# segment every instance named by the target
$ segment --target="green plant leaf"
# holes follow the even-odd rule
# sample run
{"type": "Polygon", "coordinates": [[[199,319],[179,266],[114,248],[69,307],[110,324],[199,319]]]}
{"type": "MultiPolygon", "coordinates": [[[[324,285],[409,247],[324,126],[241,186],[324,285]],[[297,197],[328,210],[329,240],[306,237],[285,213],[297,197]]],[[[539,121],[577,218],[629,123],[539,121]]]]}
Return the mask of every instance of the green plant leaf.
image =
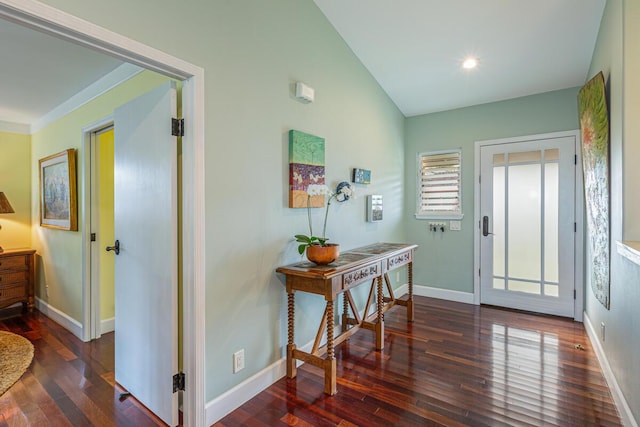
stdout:
{"type": "Polygon", "coordinates": [[[302,244],[298,246],[298,251],[301,256],[305,251],[305,250],[308,245],[306,244],[302,244]]]}

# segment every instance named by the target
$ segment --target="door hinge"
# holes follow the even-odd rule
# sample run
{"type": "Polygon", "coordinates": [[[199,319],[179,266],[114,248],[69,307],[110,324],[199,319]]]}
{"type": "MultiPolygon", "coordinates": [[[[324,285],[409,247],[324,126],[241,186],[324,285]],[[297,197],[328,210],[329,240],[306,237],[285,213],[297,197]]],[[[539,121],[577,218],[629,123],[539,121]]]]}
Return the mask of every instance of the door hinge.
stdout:
{"type": "Polygon", "coordinates": [[[480,174],[478,179],[479,185],[481,182],[481,176],[480,174]]]}
{"type": "Polygon", "coordinates": [[[575,289],[574,288],[573,295],[574,300],[578,297],[576,296],[577,294],[575,289]]]}
{"type": "Polygon", "coordinates": [[[180,119],[172,118],[172,126],[171,124],[172,132],[172,136],[184,136],[184,119],[180,119]]]}
{"type": "Polygon", "coordinates": [[[481,276],[481,270],[479,267],[478,271],[478,275],[481,276]]]}
{"type": "Polygon", "coordinates": [[[577,233],[577,222],[574,222],[574,233],[577,233]]]}
{"type": "Polygon", "coordinates": [[[96,240],[96,233],[91,233],[90,236],[90,240],[91,242],[95,242],[96,240]]]}
{"type": "Polygon", "coordinates": [[[185,389],[185,374],[182,372],[179,373],[174,375],[173,378],[173,393],[177,392],[179,390],[184,391],[185,389]]]}
{"type": "Polygon", "coordinates": [[[574,157],[574,164],[577,165],[577,154],[575,154],[574,157]]]}

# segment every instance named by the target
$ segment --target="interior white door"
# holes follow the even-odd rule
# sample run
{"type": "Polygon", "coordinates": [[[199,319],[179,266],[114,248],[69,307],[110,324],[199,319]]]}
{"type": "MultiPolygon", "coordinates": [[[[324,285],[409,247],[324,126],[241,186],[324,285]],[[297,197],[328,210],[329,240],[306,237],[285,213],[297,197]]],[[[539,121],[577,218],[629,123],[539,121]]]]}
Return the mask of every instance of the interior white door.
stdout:
{"type": "Polygon", "coordinates": [[[115,380],[165,422],[172,426],[178,423],[178,398],[172,387],[172,377],[178,370],[177,307],[177,140],[171,133],[171,118],[176,116],[176,93],[174,84],[167,83],[118,108],[114,113],[115,142],[114,147],[114,190],[115,236],[119,243],[119,253],[115,258],[115,380]]]}
{"type": "Polygon", "coordinates": [[[575,159],[577,142],[574,137],[559,137],[555,138],[482,146],[480,152],[481,161],[480,208],[480,303],[570,317],[574,317],[575,199],[575,159]]]}

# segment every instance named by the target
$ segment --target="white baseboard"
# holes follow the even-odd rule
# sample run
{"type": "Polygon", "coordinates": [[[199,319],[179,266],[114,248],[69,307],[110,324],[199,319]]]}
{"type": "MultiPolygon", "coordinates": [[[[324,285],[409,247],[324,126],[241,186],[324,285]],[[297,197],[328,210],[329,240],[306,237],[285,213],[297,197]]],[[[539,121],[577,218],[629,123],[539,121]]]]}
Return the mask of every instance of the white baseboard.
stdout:
{"type": "MultiPolygon", "coordinates": [[[[472,304],[474,303],[474,294],[472,293],[458,291],[439,288],[422,285],[414,285],[413,290],[414,295],[434,298],[451,301],[472,304]]],[[[408,292],[408,285],[404,284],[395,291],[397,295],[401,296],[408,292]]]]}
{"type": "MultiPolygon", "coordinates": [[[[282,378],[286,375],[286,357],[284,357],[269,366],[216,398],[208,402],[205,407],[205,415],[206,425],[213,425],[225,416],[282,378]]],[[[313,345],[313,341],[301,347],[300,350],[307,352],[311,351],[313,345]]],[[[304,362],[297,360],[297,367],[304,362]]]]}
{"type": "Polygon", "coordinates": [[[40,312],[72,333],[81,340],[83,340],[83,328],[82,324],[61,311],[50,305],[44,301],[36,297],[35,300],[35,306],[40,312]]]}
{"type": "Polygon", "coordinates": [[[115,317],[111,317],[113,318],[105,319],[101,320],[100,325],[100,333],[103,334],[115,331],[115,317]]]}
{"type": "Polygon", "coordinates": [[[633,427],[639,427],[624,396],[613,373],[601,343],[588,315],[585,311],[583,317],[586,332],[594,349],[604,375],[611,392],[612,396],[622,420],[624,426],[633,427]]]}

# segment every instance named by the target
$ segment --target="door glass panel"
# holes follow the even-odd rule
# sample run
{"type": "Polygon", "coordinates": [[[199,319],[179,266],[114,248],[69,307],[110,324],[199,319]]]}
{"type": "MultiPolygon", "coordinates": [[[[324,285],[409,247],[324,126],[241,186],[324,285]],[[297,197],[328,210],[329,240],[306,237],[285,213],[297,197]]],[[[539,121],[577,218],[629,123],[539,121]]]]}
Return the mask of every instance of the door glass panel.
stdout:
{"type": "Polygon", "coordinates": [[[525,293],[541,294],[541,289],[540,283],[528,282],[521,281],[515,280],[508,280],[508,287],[510,291],[527,292],[525,293]]]}
{"type": "Polygon", "coordinates": [[[559,286],[556,284],[545,284],[544,287],[544,293],[546,296],[557,297],[559,296],[559,286]]]}
{"type": "MultiPolygon", "coordinates": [[[[505,277],[505,180],[505,167],[501,166],[499,167],[494,167],[493,186],[493,222],[492,226],[493,238],[493,275],[505,277]]],[[[504,289],[504,283],[501,288],[504,289]]]]}
{"type": "Polygon", "coordinates": [[[515,278],[535,280],[541,280],[541,250],[542,246],[541,237],[541,164],[522,165],[508,167],[508,275],[515,278]]]}
{"type": "Polygon", "coordinates": [[[558,239],[558,215],[559,209],[558,180],[558,163],[547,163],[545,166],[545,189],[544,212],[544,281],[551,282],[558,282],[558,248],[559,244],[558,239]]]}
{"type": "Polygon", "coordinates": [[[499,289],[504,290],[505,288],[505,279],[503,278],[494,278],[493,281],[493,288],[495,289],[499,289]]]}
{"type": "Polygon", "coordinates": [[[541,162],[541,151],[528,151],[526,152],[521,152],[509,153],[508,158],[510,164],[514,163],[533,162],[541,162]]]}

